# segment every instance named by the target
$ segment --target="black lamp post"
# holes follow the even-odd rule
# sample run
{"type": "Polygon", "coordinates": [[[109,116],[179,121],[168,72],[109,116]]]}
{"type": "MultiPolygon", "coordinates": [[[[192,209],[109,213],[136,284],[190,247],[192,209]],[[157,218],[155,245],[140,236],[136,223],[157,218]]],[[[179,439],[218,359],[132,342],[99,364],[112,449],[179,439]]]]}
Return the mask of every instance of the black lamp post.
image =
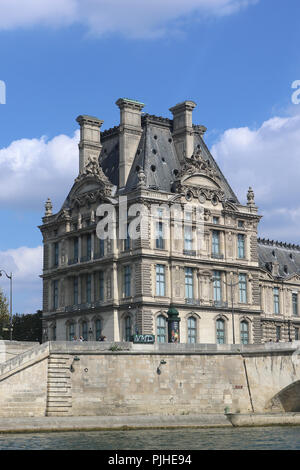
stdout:
{"type": "Polygon", "coordinates": [[[11,272],[9,277],[5,270],[0,270],[0,277],[4,274],[2,274],[3,272],[10,281],[10,341],[12,341],[12,282],[13,276],[11,272]]]}

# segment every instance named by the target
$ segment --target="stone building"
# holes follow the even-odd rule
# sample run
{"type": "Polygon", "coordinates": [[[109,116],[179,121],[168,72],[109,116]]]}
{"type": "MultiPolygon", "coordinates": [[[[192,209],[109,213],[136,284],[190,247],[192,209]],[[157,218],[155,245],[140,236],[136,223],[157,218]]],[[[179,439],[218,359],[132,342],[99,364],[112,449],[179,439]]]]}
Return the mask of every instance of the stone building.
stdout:
{"type": "Polygon", "coordinates": [[[173,120],[142,113],[143,103],[127,99],[119,99],[116,103],[120,110],[120,125],[101,132],[103,121],[83,114],[77,118],[80,128],[79,157],[79,173],[60,211],[53,215],[50,198],[46,203],[41,229],[44,246],[43,287],[43,311],[44,339],[69,340],[81,336],[86,340],[98,340],[102,334],[112,341],[130,340],[133,334],[152,334],[159,343],[168,341],[168,310],[178,312],[180,321],[180,343],[259,343],[263,341],[298,339],[300,324],[299,307],[300,269],[300,247],[259,239],[257,233],[260,217],[252,189],[248,189],[246,205],[239,201],[204,142],[205,127],[191,122],[195,102],[185,101],[170,109],[173,120]],[[105,239],[100,233],[100,225],[108,230],[109,236],[105,239]],[[111,210],[114,217],[106,219],[111,210]],[[105,220],[111,220],[110,226],[105,225],[105,220]]]}

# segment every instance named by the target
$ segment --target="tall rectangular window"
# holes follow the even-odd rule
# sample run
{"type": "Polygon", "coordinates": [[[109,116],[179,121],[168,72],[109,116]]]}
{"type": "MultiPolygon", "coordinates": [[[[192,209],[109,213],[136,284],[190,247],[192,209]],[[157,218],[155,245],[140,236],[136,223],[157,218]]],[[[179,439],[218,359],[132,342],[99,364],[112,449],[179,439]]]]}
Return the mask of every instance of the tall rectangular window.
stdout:
{"type": "Polygon", "coordinates": [[[185,225],[184,230],[184,248],[185,250],[190,251],[193,249],[193,239],[192,226],[188,225],[189,226],[185,225]]]}
{"type": "Polygon", "coordinates": [[[298,341],[299,339],[299,328],[297,327],[296,326],[294,330],[295,336],[295,340],[298,341]]]}
{"type": "Polygon", "coordinates": [[[78,278],[76,277],[74,278],[73,289],[73,301],[74,305],[78,305],[78,278]]]}
{"type": "Polygon", "coordinates": [[[238,234],[238,258],[240,259],[244,259],[245,257],[245,236],[242,234],[238,234]]]}
{"type": "Polygon", "coordinates": [[[112,293],[112,287],[111,274],[110,271],[107,275],[106,280],[106,289],[107,299],[111,299],[112,293]]]}
{"type": "Polygon", "coordinates": [[[296,293],[292,293],[292,308],[293,316],[298,316],[298,294],[296,293]]]}
{"type": "Polygon", "coordinates": [[[78,256],[79,250],[78,246],[79,246],[78,242],[78,238],[75,238],[74,241],[74,260],[77,261],[78,261],[78,256]]]}
{"type": "Polygon", "coordinates": [[[103,257],[104,255],[104,241],[103,239],[99,239],[99,253],[100,257],[103,257]]]}
{"type": "Polygon", "coordinates": [[[246,274],[239,274],[239,302],[242,303],[247,303],[247,285],[246,274]]]}
{"type": "Polygon", "coordinates": [[[185,295],[186,299],[193,299],[193,269],[191,268],[185,268],[185,295]]]}
{"type": "Polygon", "coordinates": [[[156,222],[156,248],[160,249],[164,249],[164,239],[163,226],[163,222],[159,221],[160,222],[156,222]]]}
{"type": "Polygon", "coordinates": [[[276,326],[276,341],[279,342],[281,338],[281,328],[280,326],[276,326]]]}
{"type": "Polygon", "coordinates": [[[280,313],[279,300],[279,288],[277,287],[276,286],[273,290],[273,294],[274,308],[274,312],[275,314],[279,314],[280,313]]]}
{"type": "Polygon", "coordinates": [[[129,250],[130,248],[130,243],[129,228],[129,224],[127,224],[127,230],[126,239],[124,241],[124,251],[129,250]]]}
{"type": "Polygon", "coordinates": [[[157,343],[165,343],[167,340],[167,330],[166,319],[161,315],[157,317],[156,322],[157,343]]]}
{"type": "Polygon", "coordinates": [[[58,280],[54,280],[56,281],[53,281],[53,307],[55,311],[58,307],[58,285],[59,281],[58,280]]]}
{"type": "Polygon", "coordinates": [[[92,278],[91,274],[88,274],[86,278],[86,302],[89,303],[91,302],[91,292],[92,278]]]}
{"type": "Polygon", "coordinates": [[[125,297],[129,297],[131,294],[131,267],[129,266],[125,266],[124,271],[124,295],[125,297]]]}
{"type": "Polygon", "coordinates": [[[214,230],[212,233],[212,254],[215,255],[219,255],[220,253],[220,232],[214,230]]]}
{"type": "Polygon", "coordinates": [[[159,296],[165,296],[165,266],[163,265],[157,265],[156,268],[156,295],[159,296]]]}
{"type": "Polygon", "coordinates": [[[197,323],[195,318],[193,317],[189,317],[188,320],[188,342],[189,344],[193,344],[197,342],[197,332],[196,327],[197,323]]]}
{"type": "Polygon", "coordinates": [[[214,301],[217,302],[221,302],[222,298],[221,279],[221,272],[219,271],[214,271],[213,289],[214,301]]]}
{"type": "Polygon", "coordinates": [[[216,330],[217,344],[225,344],[226,339],[225,336],[225,323],[223,319],[218,319],[216,323],[216,330]]]}
{"type": "Polygon", "coordinates": [[[55,243],[54,244],[54,265],[55,267],[59,265],[59,243],[57,242],[55,243]]]}
{"type": "Polygon", "coordinates": [[[99,300],[102,301],[104,300],[104,275],[103,271],[100,271],[99,274],[99,300]]]}
{"type": "Polygon", "coordinates": [[[87,259],[90,260],[91,258],[91,236],[89,233],[87,236],[87,259]]]}

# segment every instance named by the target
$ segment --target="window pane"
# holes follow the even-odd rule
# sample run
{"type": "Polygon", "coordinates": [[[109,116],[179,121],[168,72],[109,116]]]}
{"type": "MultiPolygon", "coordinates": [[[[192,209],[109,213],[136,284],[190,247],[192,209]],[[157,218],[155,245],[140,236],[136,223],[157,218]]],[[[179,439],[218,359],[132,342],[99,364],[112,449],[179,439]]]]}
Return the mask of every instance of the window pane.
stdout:
{"type": "Polygon", "coordinates": [[[243,344],[249,344],[249,326],[248,322],[244,321],[242,322],[241,323],[241,332],[240,330],[241,342],[243,344]]]}
{"type": "Polygon", "coordinates": [[[298,295],[295,293],[293,293],[292,296],[292,303],[293,315],[296,316],[298,315],[298,295]]]}
{"type": "Polygon", "coordinates": [[[225,344],[225,324],[224,320],[220,319],[216,321],[217,335],[217,343],[220,344],[225,344]]]}
{"type": "Polygon", "coordinates": [[[99,319],[95,321],[97,322],[95,324],[96,334],[96,341],[98,341],[101,336],[102,329],[101,320],[99,319]]]}
{"type": "Polygon", "coordinates": [[[196,319],[192,317],[189,317],[188,320],[188,343],[192,344],[196,343],[196,319]]]}
{"type": "Polygon", "coordinates": [[[161,296],[165,296],[165,269],[164,265],[157,265],[156,268],[156,295],[161,296]]]}
{"type": "Polygon", "coordinates": [[[279,288],[275,288],[273,289],[274,303],[274,312],[275,314],[279,314],[279,288]]]}
{"type": "Polygon", "coordinates": [[[247,286],[246,275],[244,274],[240,274],[239,277],[239,299],[240,303],[247,303],[247,286]]]}
{"type": "Polygon", "coordinates": [[[125,341],[131,341],[131,317],[129,316],[128,315],[125,319],[125,341]]]}
{"type": "Polygon", "coordinates": [[[156,248],[160,249],[164,249],[164,240],[163,235],[164,237],[163,230],[163,223],[161,222],[157,222],[156,225],[156,248]]]}
{"type": "Polygon", "coordinates": [[[188,299],[193,299],[193,269],[191,268],[186,268],[185,271],[185,297],[188,299]]]}
{"type": "Polygon", "coordinates": [[[192,227],[190,226],[185,226],[184,229],[184,249],[187,250],[192,250],[193,246],[193,240],[192,227]]]}
{"type": "Polygon", "coordinates": [[[160,343],[165,343],[166,341],[166,319],[162,316],[158,316],[157,319],[157,342],[160,343]]]}
{"type": "Polygon", "coordinates": [[[129,297],[131,294],[131,268],[130,266],[126,266],[124,269],[124,295],[125,297],[129,297]]]}
{"type": "Polygon", "coordinates": [[[241,259],[245,258],[245,238],[243,234],[239,234],[238,237],[238,258],[241,259]]]}
{"type": "Polygon", "coordinates": [[[217,302],[221,302],[222,297],[221,282],[221,273],[218,271],[214,271],[214,286],[213,284],[214,290],[214,301],[217,302]]]}
{"type": "Polygon", "coordinates": [[[212,236],[212,253],[216,255],[220,254],[220,235],[218,231],[213,231],[212,236]]]}

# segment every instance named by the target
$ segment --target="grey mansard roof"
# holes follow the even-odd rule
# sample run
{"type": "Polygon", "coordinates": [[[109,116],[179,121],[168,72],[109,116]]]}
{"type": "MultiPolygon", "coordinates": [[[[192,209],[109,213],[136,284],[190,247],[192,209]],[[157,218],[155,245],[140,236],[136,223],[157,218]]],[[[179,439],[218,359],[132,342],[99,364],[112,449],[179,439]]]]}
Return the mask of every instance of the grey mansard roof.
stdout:
{"type": "MultiPolygon", "coordinates": [[[[172,137],[172,132],[173,120],[146,114],[142,116],[142,135],[127,182],[125,190],[127,192],[135,189],[138,182],[138,170],[143,168],[146,178],[146,187],[150,189],[155,189],[165,192],[171,192],[172,186],[181,167],[179,160],[176,153],[174,143],[172,137]]],[[[103,147],[100,157],[100,163],[105,174],[114,185],[118,185],[119,157],[118,126],[101,133],[101,139],[103,147]]],[[[205,127],[194,125],[194,144],[195,150],[201,149],[203,155],[205,159],[210,161],[220,178],[220,183],[225,195],[226,199],[232,200],[232,202],[239,203],[237,198],[208,149],[203,140],[201,135],[206,131],[205,127]]]]}
{"type": "Polygon", "coordinates": [[[294,274],[300,274],[300,246],[281,242],[269,241],[271,240],[258,239],[258,252],[259,264],[261,268],[266,269],[272,273],[272,267],[278,265],[278,277],[287,278],[294,274]]]}

